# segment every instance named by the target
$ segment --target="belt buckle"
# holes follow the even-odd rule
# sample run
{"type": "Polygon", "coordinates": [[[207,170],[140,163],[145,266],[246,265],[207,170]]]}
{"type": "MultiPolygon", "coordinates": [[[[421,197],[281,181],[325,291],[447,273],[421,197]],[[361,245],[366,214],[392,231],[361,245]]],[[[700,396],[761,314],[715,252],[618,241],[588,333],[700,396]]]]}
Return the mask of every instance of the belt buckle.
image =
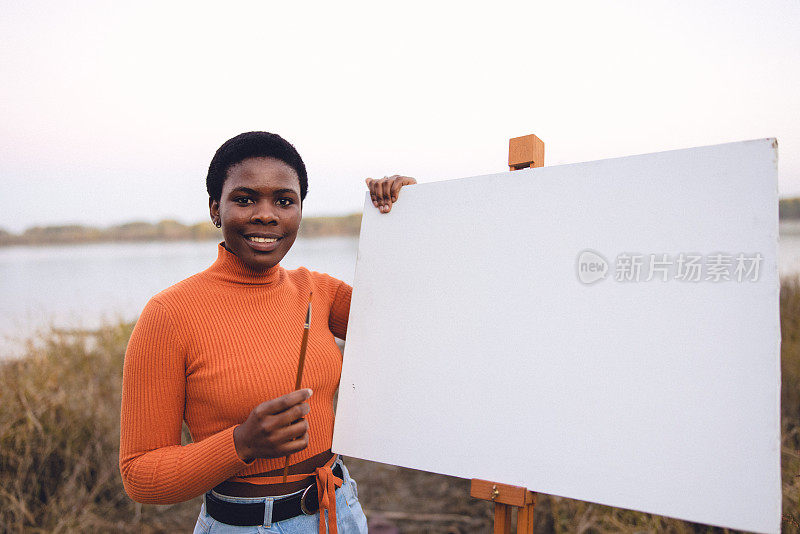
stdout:
{"type": "Polygon", "coordinates": [[[315,487],[315,484],[310,484],[304,491],[301,497],[300,502],[300,507],[303,514],[308,515],[314,515],[319,509],[319,502],[314,502],[312,506],[313,510],[306,505],[306,498],[312,488],[315,487]]]}

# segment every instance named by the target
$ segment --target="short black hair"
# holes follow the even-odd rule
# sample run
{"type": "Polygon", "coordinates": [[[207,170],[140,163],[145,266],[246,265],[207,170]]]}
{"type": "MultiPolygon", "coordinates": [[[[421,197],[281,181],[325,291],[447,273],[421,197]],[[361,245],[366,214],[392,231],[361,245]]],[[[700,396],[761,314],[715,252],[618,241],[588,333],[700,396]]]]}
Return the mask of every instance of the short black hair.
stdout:
{"type": "Polygon", "coordinates": [[[224,142],[216,152],[209,166],[206,182],[208,193],[212,200],[220,201],[222,189],[230,167],[250,158],[266,157],[278,159],[294,169],[299,179],[301,202],[307,195],[307,174],[305,164],[294,146],[277,134],[260,131],[253,131],[240,134],[224,142]]]}

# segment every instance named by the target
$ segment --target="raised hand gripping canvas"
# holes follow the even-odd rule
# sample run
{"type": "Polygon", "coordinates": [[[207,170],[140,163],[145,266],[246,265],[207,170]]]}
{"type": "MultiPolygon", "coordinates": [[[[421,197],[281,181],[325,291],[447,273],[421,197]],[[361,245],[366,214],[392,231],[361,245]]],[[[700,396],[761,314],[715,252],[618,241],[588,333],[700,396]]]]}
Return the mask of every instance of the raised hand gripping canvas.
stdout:
{"type": "Polygon", "coordinates": [[[439,473],[524,486],[531,490],[731,528],[768,533],[779,532],[781,505],[779,402],[779,364],[777,147],[774,139],[757,140],[422,184],[404,188],[390,215],[364,209],[333,446],[341,454],[439,473]]]}

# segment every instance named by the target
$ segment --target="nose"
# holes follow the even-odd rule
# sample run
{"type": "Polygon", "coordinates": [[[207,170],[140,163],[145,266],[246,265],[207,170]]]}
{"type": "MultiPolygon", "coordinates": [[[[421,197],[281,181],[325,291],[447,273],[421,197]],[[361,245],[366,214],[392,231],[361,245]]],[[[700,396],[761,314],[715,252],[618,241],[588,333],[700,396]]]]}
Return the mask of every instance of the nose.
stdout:
{"type": "Polygon", "coordinates": [[[272,225],[277,225],[279,220],[275,206],[270,201],[262,201],[257,203],[256,203],[253,211],[251,215],[250,222],[255,224],[272,225]]]}

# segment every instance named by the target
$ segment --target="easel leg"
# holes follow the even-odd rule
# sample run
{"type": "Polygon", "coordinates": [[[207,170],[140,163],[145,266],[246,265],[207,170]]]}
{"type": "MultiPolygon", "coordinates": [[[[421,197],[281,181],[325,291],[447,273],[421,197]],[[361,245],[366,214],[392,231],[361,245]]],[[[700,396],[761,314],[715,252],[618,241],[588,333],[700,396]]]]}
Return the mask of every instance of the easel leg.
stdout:
{"type": "Polygon", "coordinates": [[[499,503],[495,503],[494,520],[494,534],[510,534],[511,530],[511,506],[499,503]]]}
{"type": "Polygon", "coordinates": [[[534,530],[534,510],[536,502],[536,498],[535,494],[531,493],[532,497],[531,502],[518,509],[517,522],[517,534],[533,534],[534,530]]]}

